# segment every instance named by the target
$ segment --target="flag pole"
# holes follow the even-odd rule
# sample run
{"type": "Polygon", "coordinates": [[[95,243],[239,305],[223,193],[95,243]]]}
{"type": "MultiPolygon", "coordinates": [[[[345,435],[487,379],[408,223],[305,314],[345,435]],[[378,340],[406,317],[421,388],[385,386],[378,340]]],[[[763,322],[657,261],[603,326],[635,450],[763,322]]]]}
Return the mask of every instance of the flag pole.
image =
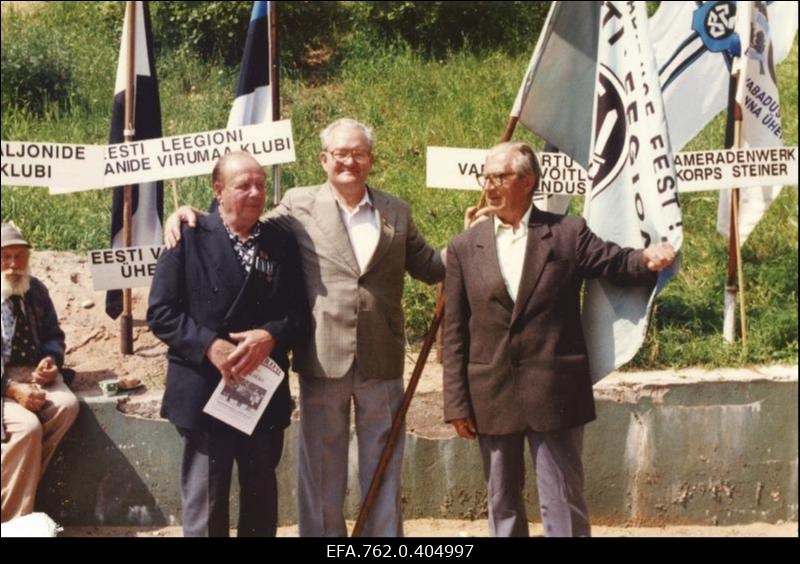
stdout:
{"type": "MultiPolygon", "coordinates": [[[[735,332],[736,302],[738,289],[737,274],[736,245],[738,245],[738,233],[733,230],[739,213],[734,213],[734,202],[738,202],[738,190],[732,188],[731,193],[729,211],[729,233],[728,250],[727,273],[724,300],[723,327],[723,338],[727,344],[732,344],[735,340],[735,332]]],[[[736,107],[735,98],[738,74],[731,74],[729,80],[728,106],[725,139],[725,148],[732,148],[736,145],[735,124],[736,107]]]]}
{"type": "MultiPolygon", "coordinates": [[[[270,68],[269,72],[270,76],[270,84],[272,103],[272,121],[278,121],[280,117],[279,74],[279,48],[277,18],[277,2],[273,0],[269,4],[270,30],[269,60],[270,68]]],[[[272,170],[273,192],[273,205],[276,206],[281,202],[281,180],[280,165],[273,165],[272,170]]]]}
{"type": "Polygon", "coordinates": [[[174,209],[176,211],[179,207],[179,201],[177,184],[177,180],[173,179],[171,182],[171,189],[173,201],[174,209]]]}
{"type": "Polygon", "coordinates": [[[390,461],[404,424],[405,418],[429,354],[436,337],[436,333],[443,315],[444,299],[443,293],[437,301],[433,319],[426,335],[409,383],[407,387],[400,407],[394,418],[392,427],[366,496],[361,506],[351,537],[360,537],[364,526],[382,484],[383,477],[390,461]]]}
{"type": "MultiPolygon", "coordinates": [[[[128,26],[127,31],[127,70],[125,100],[124,142],[128,143],[134,141],[135,135],[135,61],[136,1],[127,1],[126,6],[128,26]]],[[[122,354],[129,355],[133,353],[133,346],[132,291],[129,287],[123,290],[123,309],[120,320],[120,349],[122,354]]],[[[123,247],[132,247],[132,185],[128,184],[123,187],[123,222],[122,235],[123,247]]]]}
{"type": "MultiPolygon", "coordinates": [[[[740,2],[737,8],[746,10],[745,25],[740,33],[740,50],[739,57],[740,63],[736,77],[736,94],[734,104],[734,138],[735,148],[741,148],[742,142],[743,108],[744,98],[743,94],[745,81],[745,69],[744,58],[751,41],[751,23],[753,11],[753,2],[740,2]]],[[[747,353],[747,342],[744,275],[741,248],[740,213],[739,215],[740,193],[739,188],[735,188],[732,193],[732,222],[729,230],[730,234],[729,239],[735,239],[735,252],[737,272],[740,316],[740,326],[743,352],[747,353]]],[[[743,14],[737,14],[737,28],[739,24],[738,18],[743,14]]]]}
{"type": "MultiPolygon", "coordinates": [[[[434,342],[444,314],[444,305],[445,299],[444,292],[439,292],[432,319],[413,370],[400,407],[395,415],[391,429],[367,493],[361,506],[351,537],[360,537],[369,514],[382,484],[383,477],[391,459],[397,442],[404,425],[406,415],[434,342]]],[[[515,129],[518,119],[514,116],[510,116],[500,142],[509,141],[515,129]]],[[[482,192],[478,207],[483,207],[485,203],[485,198],[482,192]]]]}
{"type": "MultiPolygon", "coordinates": [[[[735,340],[735,313],[737,292],[739,299],[740,329],[743,349],[746,354],[748,344],[747,339],[743,265],[741,247],[741,238],[739,218],[740,196],[740,188],[732,188],[730,196],[730,208],[728,258],[724,316],[723,321],[723,339],[730,344],[735,340]]],[[[731,74],[728,105],[728,122],[726,132],[726,146],[740,149],[742,142],[743,113],[741,95],[744,79],[744,69],[743,58],[750,43],[750,22],[751,12],[737,12],[737,29],[741,26],[740,37],[740,50],[738,54],[739,64],[731,74]],[[743,16],[745,25],[741,25],[743,16]]],[[[741,2],[738,6],[740,10],[752,10],[752,2],[741,2]]]]}
{"type": "MultiPolygon", "coordinates": [[[[734,188],[732,192],[731,205],[731,211],[732,219],[729,239],[735,242],[735,248],[734,252],[738,285],[740,317],[740,327],[743,350],[746,354],[748,346],[746,324],[745,291],[740,235],[739,214],[740,192],[739,188],[734,188]]],[[[743,115],[741,107],[737,100],[736,106],[735,123],[734,131],[735,129],[736,148],[741,148],[742,124],[743,115]]]]}

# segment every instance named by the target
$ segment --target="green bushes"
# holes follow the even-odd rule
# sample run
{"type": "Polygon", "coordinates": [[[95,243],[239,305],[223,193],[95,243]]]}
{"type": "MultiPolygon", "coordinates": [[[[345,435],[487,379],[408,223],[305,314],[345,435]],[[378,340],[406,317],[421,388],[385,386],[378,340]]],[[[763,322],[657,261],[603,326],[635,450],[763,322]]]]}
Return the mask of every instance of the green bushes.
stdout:
{"type": "MultiPolygon", "coordinates": [[[[154,27],[154,34],[163,47],[170,50],[180,50],[207,59],[212,59],[227,64],[237,64],[241,59],[253,3],[248,1],[232,2],[159,1],[151,3],[154,27]]],[[[343,36],[349,33],[351,23],[350,18],[352,10],[338,2],[295,1],[279,3],[277,20],[283,71],[292,73],[313,70],[320,66],[326,66],[337,59],[335,54],[343,36]]]]}
{"type": "MultiPolygon", "coordinates": [[[[547,13],[548,3],[510,2],[330,2],[298,1],[278,3],[278,26],[284,70],[306,73],[335,65],[344,51],[370,46],[404,43],[426,55],[440,58],[451,52],[466,48],[474,52],[502,49],[511,53],[529,52],[547,13]]],[[[232,65],[240,59],[245,39],[244,33],[253,2],[230,2],[164,1],[152,3],[155,34],[167,49],[187,49],[204,58],[213,57],[232,65]]]]}
{"type": "Polygon", "coordinates": [[[203,58],[216,57],[230,63],[240,61],[245,39],[245,33],[252,6],[252,2],[209,2],[187,1],[151,2],[154,35],[166,49],[184,49],[195,53],[203,58]]]}
{"type": "Polygon", "coordinates": [[[15,9],[4,10],[2,21],[2,104],[4,120],[8,117],[7,112],[11,111],[40,118],[49,113],[54,117],[73,112],[94,113],[102,94],[102,107],[110,109],[109,95],[112,91],[114,77],[107,70],[115,65],[118,52],[124,2],[83,2],[80,11],[70,2],[49,2],[41,8],[26,12],[15,9]]]}
{"type": "Polygon", "coordinates": [[[15,30],[13,41],[4,41],[2,51],[2,76],[2,105],[13,104],[23,108],[33,114],[41,115],[51,103],[67,109],[73,88],[73,69],[68,52],[60,46],[62,42],[56,33],[51,30],[47,33],[40,27],[35,28],[22,28],[15,30]]]}
{"type": "Polygon", "coordinates": [[[493,1],[434,1],[426,2],[404,1],[353,2],[353,27],[368,37],[373,37],[383,43],[401,40],[427,55],[439,58],[450,52],[467,48],[475,53],[501,49],[511,53],[530,52],[549,8],[548,2],[493,1]]]}

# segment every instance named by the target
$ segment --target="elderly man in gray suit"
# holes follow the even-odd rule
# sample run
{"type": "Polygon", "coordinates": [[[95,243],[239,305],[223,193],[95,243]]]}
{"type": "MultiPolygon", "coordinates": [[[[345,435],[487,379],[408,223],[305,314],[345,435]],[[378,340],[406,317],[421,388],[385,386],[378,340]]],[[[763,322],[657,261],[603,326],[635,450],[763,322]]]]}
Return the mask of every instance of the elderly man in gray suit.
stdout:
{"type": "Polygon", "coordinates": [[[536,473],[542,520],[546,536],[590,536],[590,524],[583,492],[583,469],[581,459],[583,425],[596,418],[587,354],[580,321],[580,290],[583,279],[602,276],[621,284],[655,284],[655,273],[672,263],[676,253],[668,243],[637,250],[606,243],[593,234],[582,219],[551,214],[536,209],[531,197],[541,175],[535,153],[524,143],[503,143],[490,150],[485,163],[483,184],[488,206],[479,212],[482,217],[494,216],[453,239],[448,247],[444,341],[444,416],[462,438],[478,440],[488,487],[489,523],[492,536],[529,536],[524,501],[524,442],[529,443],[536,473]]]}
{"type": "MultiPolygon", "coordinates": [[[[445,276],[441,253],[430,247],[416,228],[408,203],[365,184],[373,164],[374,134],[368,126],[350,119],[336,120],[321,133],[320,161],[328,181],[318,186],[290,189],[269,216],[280,218],[297,239],[313,318],[313,337],[295,350],[292,367],[300,374],[300,432],[298,490],[299,528],[301,536],[347,536],[343,508],[346,495],[351,404],[355,406],[355,421],[358,444],[359,478],[362,499],[366,494],[403,395],[404,319],[401,304],[405,272],[428,283],[438,282],[445,276]]],[[[401,467],[404,445],[401,437],[394,452],[379,493],[363,531],[364,536],[402,536],[401,489],[401,467]]],[[[195,211],[184,208],[168,220],[168,243],[176,236],[176,216],[194,223],[195,211]]]]}

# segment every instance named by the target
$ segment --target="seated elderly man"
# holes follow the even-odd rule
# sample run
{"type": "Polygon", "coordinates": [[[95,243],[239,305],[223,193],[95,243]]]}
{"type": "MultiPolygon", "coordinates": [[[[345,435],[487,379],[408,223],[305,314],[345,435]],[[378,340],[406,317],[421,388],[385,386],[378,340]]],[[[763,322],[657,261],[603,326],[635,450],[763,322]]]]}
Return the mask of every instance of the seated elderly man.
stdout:
{"type": "Polygon", "coordinates": [[[2,224],[2,522],[33,512],[36,491],[40,480],[59,443],[78,415],[78,400],[65,384],[60,371],[64,361],[65,342],[52,301],[44,284],[29,273],[30,246],[16,227],[10,224],[2,224]]]}

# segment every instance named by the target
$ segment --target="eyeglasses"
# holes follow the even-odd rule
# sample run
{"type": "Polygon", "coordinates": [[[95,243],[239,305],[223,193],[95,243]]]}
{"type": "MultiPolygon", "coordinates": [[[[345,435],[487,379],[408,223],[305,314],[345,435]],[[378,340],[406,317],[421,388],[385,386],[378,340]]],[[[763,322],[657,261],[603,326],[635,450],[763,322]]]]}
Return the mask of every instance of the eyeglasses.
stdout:
{"type": "Polygon", "coordinates": [[[479,186],[483,189],[487,181],[493,188],[501,188],[505,183],[506,179],[515,174],[515,172],[505,172],[507,173],[491,174],[486,175],[479,173],[475,175],[479,186]]]}
{"type": "Polygon", "coordinates": [[[369,151],[359,150],[346,150],[339,149],[331,151],[327,151],[337,162],[341,163],[346,161],[349,156],[355,161],[360,163],[364,163],[369,161],[371,154],[369,151]]]}

